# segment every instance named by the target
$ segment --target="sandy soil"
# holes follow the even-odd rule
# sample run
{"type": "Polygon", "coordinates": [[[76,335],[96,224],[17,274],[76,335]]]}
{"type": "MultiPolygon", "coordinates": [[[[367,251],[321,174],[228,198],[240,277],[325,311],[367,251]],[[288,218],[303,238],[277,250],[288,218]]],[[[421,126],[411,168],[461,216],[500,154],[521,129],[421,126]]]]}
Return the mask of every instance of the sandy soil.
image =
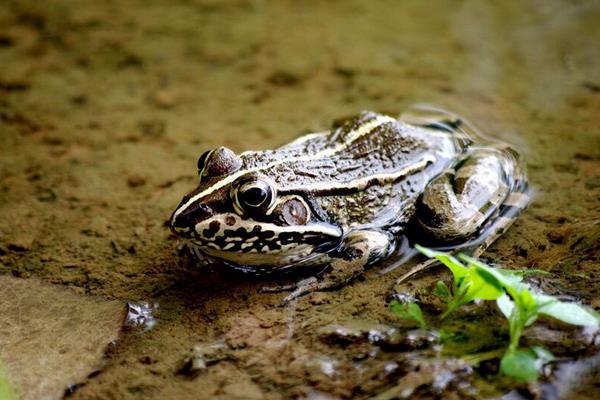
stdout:
{"type": "MultiPolygon", "coordinates": [[[[244,398],[369,398],[394,386],[404,376],[410,378],[421,397],[484,397],[516,388],[481,371],[463,376],[453,367],[445,367],[456,379],[439,392],[426,385],[439,366],[417,366],[409,353],[384,351],[367,341],[346,345],[329,341],[322,329],[331,323],[399,324],[384,306],[396,275],[377,276],[376,271],[340,290],[308,296],[289,308],[279,308],[282,294],[260,294],[257,289],[272,282],[240,276],[217,268],[199,267],[179,246],[164,224],[184,193],[194,187],[196,159],[204,150],[223,144],[237,151],[275,147],[302,133],[327,128],[334,119],[366,109],[395,113],[416,102],[435,104],[465,115],[485,131],[514,144],[524,153],[536,198],[524,215],[484,256],[509,267],[539,268],[549,272],[551,286],[600,309],[599,245],[600,241],[600,4],[595,1],[512,1],[496,2],[290,1],[19,1],[0,2],[0,273],[29,283],[66,286],[81,298],[83,313],[88,299],[157,303],[156,326],[152,330],[126,329],[109,349],[89,377],[73,384],[70,396],[75,399],[244,398]],[[179,372],[194,345],[199,353],[210,351],[214,364],[194,376],[179,372]],[[202,345],[223,342],[218,351],[204,349],[202,345]]],[[[425,290],[439,270],[410,281],[409,290],[425,290]]],[[[560,356],[587,357],[591,350],[555,346],[560,356]]],[[[516,386],[527,397],[540,393],[540,387],[516,386]]]]}

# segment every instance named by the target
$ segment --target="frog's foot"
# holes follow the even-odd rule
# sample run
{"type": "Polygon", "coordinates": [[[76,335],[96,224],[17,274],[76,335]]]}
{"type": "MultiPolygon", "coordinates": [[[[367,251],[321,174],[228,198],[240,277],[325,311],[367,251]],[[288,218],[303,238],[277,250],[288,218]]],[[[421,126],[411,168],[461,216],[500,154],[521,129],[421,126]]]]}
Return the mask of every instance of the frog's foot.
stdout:
{"type": "Polygon", "coordinates": [[[316,276],[312,276],[291,284],[262,287],[260,290],[261,293],[276,293],[286,291],[293,291],[284,298],[281,304],[283,306],[287,305],[291,301],[305,294],[334,287],[336,285],[327,286],[327,282],[318,280],[320,279],[316,276]]]}
{"type": "Polygon", "coordinates": [[[471,242],[469,246],[472,250],[469,252],[471,256],[477,258],[514,223],[518,216],[527,206],[530,200],[530,195],[525,187],[522,192],[516,192],[509,194],[496,213],[487,224],[482,227],[479,237],[471,242]]]}
{"type": "Polygon", "coordinates": [[[298,282],[284,285],[266,286],[261,287],[259,291],[261,293],[276,293],[285,291],[289,291],[293,290],[298,286],[298,282]]]}
{"type": "MultiPolygon", "coordinates": [[[[320,276],[307,278],[296,283],[293,287],[293,291],[283,299],[282,305],[286,305],[291,301],[306,294],[318,291],[333,289],[344,285],[364,272],[366,266],[383,258],[390,254],[394,247],[394,242],[392,236],[384,232],[376,231],[357,231],[351,233],[346,237],[343,248],[339,253],[332,257],[330,264],[320,276]]],[[[266,291],[280,291],[281,288],[290,288],[289,286],[283,287],[269,288],[266,291]]]]}

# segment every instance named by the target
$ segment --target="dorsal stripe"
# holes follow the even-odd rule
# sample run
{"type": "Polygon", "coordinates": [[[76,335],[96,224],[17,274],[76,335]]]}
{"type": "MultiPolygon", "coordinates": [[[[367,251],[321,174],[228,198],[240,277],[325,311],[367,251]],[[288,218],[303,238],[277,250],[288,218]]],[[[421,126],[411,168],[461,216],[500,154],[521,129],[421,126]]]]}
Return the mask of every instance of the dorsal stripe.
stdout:
{"type": "Polygon", "coordinates": [[[282,159],[268,164],[264,166],[241,170],[216,183],[212,186],[192,197],[182,206],[177,210],[173,216],[173,220],[190,205],[202,198],[227,185],[232,183],[241,176],[252,172],[256,172],[274,167],[281,164],[289,162],[300,162],[313,160],[323,158],[330,157],[338,153],[363,136],[382,125],[388,123],[395,123],[397,120],[388,116],[382,115],[377,115],[376,117],[360,126],[355,130],[347,133],[345,141],[331,148],[326,149],[312,155],[301,156],[289,159],[282,159]]]}
{"type": "Polygon", "coordinates": [[[426,155],[419,161],[414,163],[403,169],[396,171],[371,175],[351,180],[347,182],[342,182],[338,184],[330,182],[318,183],[310,185],[304,185],[296,187],[291,186],[279,191],[280,194],[289,194],[306,192],[311,194],[324,195],[339,193],[353,193],[361,191],[375,184],[383,185],[387,183],[396,181],[401,178],[418,172],[424,170],[428,164],[435,162],[436,158],[432,155],[426,155]]]}

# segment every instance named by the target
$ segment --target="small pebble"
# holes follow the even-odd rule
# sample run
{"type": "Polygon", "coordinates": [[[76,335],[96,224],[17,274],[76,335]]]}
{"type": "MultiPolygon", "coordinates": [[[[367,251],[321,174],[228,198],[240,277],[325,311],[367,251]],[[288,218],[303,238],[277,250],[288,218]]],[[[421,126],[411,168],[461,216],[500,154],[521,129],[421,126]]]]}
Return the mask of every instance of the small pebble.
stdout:
{"type": "Polygon", "coordinates": [[[164,109],[168,109],[173,107],[176,103],[176,96],[173,91],[167,89],[163,89],[155,92],[151,97],[151,101],[156,107],[164,109]]]}
{"type": "Polygon", "coordinates": [[[155,137],[159,137],[164,135],[166,127],[166,125],[164,121],[157,119],[148,120],[140,121],[138,124],[140,131],[143,135],[155,137]]]}
{"type": "Polygon", "coordinates": [[[128,185],[131,187],[137,187],[142,186],[146,184],[146,179],[144,176],[135,174],[137,175],[130,175],[127,180],[128,185]]]}
{"type": "Polygon", "coordinates": [[[193,377],[198,375],[202,371],[207,369],[211,365],[228,358],[229,356],[229,352],[227,346],[221,342],[214,342],[216,343],[201,344],[195,345],[190,352],[185,358],[181,367],[178,371],[179,374],[193,377]]]}
{"type": "Polygon", "coordinates": [[[98,237],[104,237],[109,233],[110,227],[107,219],[101,216],[93,217],[85,228],[80,231],[87,236],[98,237]]]}
{"type": "Polygon", "coordinates": [[[566,234],[563,230],[555,229],[548,232],[547,235],[548,240],[552,243],[559,244],[563,243],[565,238],[566,234]]]}
{"type": "Polygon", "coordinates": [[[10,240],[7,245],[8,249],[12,251],[23,252],[30,250],[32,246],[33,242],[33,236],[29,235],[21,235],[15,237],[10,240]]]}

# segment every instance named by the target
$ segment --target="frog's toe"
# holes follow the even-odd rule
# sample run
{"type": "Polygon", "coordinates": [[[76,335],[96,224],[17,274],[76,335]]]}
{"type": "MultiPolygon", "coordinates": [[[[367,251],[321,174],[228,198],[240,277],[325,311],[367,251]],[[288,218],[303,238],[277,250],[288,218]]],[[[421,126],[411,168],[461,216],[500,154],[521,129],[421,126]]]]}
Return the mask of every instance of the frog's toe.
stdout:
{"type": "Polygon", "coordinates": [[[291,301],[306,294],[322,289],[322,283],[315,277],[310,277],[294,283],[285,285],[267,286],[260,289],[260,293],[276,293],[286,291],[293,291],[284,298],[281,304],[283,306],[287,305],[291,301]]]}
{"type": "Polygon", "coordinates": [[[268,286],[264,286],[259,289],[260,294],[261,293],[276,293],[285,291],[289,291],[293,290],[297,287],[297,283],[291,283],[293,284],[282,285],[268,286]]]}
{"type": "Polygon", "coordinates": [[[321,290],[328,288],[329,286],[315,277],[310,277],[296,283],[295,288],[292,292],[283,299],[281,305],[285,306],[294,300],[304,295],[321,290]]]}

